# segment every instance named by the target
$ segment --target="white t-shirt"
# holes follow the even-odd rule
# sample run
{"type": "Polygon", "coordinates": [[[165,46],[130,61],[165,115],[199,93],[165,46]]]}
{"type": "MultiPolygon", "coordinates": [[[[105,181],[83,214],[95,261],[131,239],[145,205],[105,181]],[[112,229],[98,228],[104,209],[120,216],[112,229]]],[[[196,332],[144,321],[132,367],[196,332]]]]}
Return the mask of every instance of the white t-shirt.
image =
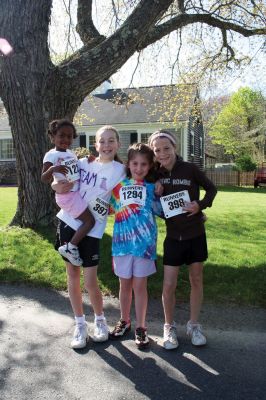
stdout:
{"type": "MultiPolygon", "coordinates": [[[[125,169],[124,165],[118,162],[114,161],[107,163],[101,163],[97,161],[88,162],[87,158],[79,159],[80,177],[80,193],[87,203],[95,218],[95,224],[91,231],[88,234],[89,237],[102,238],[106,225],[108,212],[106,209],[110,199],[112,190],[125,176],[125,169]]],[[[81,223],[79,220],[72,218],[69,214],[62,210],[60,210],[57,217],[71,227],[72,229],[77,230],[81,223]]]]}
{"type": "Polygon", "coordinates": [[[68,149],[64,153],[63,151],[59,151],[54,148],[47,152],[44,156],[43,163],[47,162],[51,163],[55,166],[61,165],[65,165],[68,167],[68,171],[67,175],[60,173],[53,173],[54,180],[57,182],[61,180],[67,180],[73,182],[75,182],[71,192],[77,191],[79,188],[79,179],[80,175],[79,174],[78,159],[75,153],[68,149]]]}

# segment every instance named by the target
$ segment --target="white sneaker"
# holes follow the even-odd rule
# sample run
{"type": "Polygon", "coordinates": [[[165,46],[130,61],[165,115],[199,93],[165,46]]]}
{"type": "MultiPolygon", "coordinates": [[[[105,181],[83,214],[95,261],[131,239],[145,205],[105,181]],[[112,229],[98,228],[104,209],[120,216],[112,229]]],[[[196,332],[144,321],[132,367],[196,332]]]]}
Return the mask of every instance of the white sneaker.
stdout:
{"type": "Polygon", "coordinates": [[[71,347],[74,349],[80,349],[85,347],[87,343],[88,337],[88,329],[86,321],[85,323],[81,324],[76,324],[76,325],[72,341],[71,342],[71,347]]]}
{"type": "Polygon", "coordinates": [[[77,247],[73,247],[69,248],[69,244],[67,242],[66,244],[61,246],[58,248],[58,252],[72,264],[72,265],[77,266],[82,266],[83,262],[83,261],[80,257],[78,248],[77,247]]]}
{"type": "Polygon", "coordinates": [[[164,324],[164,328],[163,343],[164,348],[168,350],[174,349],[178,347],[179,345],[177,337],[177,332],[176,325],[174,322],[172,325],[166,324],[164,324]]]}
{"type": "Polygon", "coordinates": [[[188,320],[187,327],[187,334],[191,339],[191,343],[196,346],[202,346],[206,344],[207,340],[202,331],[202,329],[201,325],[197,323],[195,324],[193,324],[189,321],[188,320]]]}
{"type": "Polygon", "coordinates": [[[109,331],[107,323],[105,318],[99,320],[95,320],[94,334],[92,339],[93,339],[94,342],[103,342],[108,340],[109,336],[109,331]]]}

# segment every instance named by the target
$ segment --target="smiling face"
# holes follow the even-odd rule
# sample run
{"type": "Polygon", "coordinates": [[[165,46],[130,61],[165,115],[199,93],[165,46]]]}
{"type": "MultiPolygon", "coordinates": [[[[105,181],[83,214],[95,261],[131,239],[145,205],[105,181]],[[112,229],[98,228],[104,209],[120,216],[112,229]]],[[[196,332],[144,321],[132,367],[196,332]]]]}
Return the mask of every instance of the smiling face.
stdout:
{"type": "Polygon", "coordinates": [[[57,151],[66,151],[71,145],[73,141],[74,135],[75,134],[73,129],[71,126],[65,125],[66,126],[61,126],[52,137],[52,141],[54,144],[57,151]]]}
{"type": "Polygon", "coordinates": [[[113,161],[116,154],[120,146],[117,136],[114,130],[106,129],[106,130],[100,131],[96,134],[96,140],[95,147],[97,151],[99,154],[99,161],[105,163],[112,161],[113,161]]]}
{"type": "Polygon", "coordinates": [[[151,165],[146,155],[140,154],[135,154],[132,159],[128,161],[128,167],[130,171],[131,176],[134,180],[139,181],[144,180],[145,178],[148,174],[151,167],[151,165]]]}
{"type": "Polygon", "coordinates": [[[164,167],[168,170],[171,171],[176,161],[176,148],[174,145],[168,138],[164,137],[159,137],[152,142],[152,146],[156,160],[157,161],[164,167]]]}

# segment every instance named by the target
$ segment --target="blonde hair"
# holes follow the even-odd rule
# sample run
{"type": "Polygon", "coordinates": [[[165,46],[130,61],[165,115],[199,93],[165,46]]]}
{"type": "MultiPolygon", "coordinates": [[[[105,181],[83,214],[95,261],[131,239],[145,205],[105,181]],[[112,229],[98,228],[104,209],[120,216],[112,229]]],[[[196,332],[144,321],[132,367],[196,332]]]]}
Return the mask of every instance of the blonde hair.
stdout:
{"type": "Polygon", "coordinates": [[[103,126],[97,130],[96,134],[95,136],[97,141],[97,136],[98,136],[102,133],[108,130],[114,132],[115,135],[118,142],[120,141],[120,137],[118,132],[117,129],[110,125],[107,125],[103,126]]]}

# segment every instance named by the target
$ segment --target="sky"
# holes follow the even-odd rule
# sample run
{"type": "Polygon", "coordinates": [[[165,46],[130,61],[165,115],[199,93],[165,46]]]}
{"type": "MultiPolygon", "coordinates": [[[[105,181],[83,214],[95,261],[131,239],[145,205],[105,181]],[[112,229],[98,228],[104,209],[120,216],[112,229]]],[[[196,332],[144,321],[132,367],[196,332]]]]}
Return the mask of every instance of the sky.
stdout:
{"type": "MultiPolygon", "coordinates": [[[[162,85],[167,84],[176,83],[178,78],[177,71],[172,72],[172,66],[176,58],[177,48],[176,43],[177,39],[175,34],[171,34],[169,38],[166,39],[155,46],[145,49],[141,56],[141,62],[136,70],[138,62],[138,54],[133,55],[119,71],[111,77],[112,86],[118,88],[162,85]]],[[[214,96],[222,96],[237,91],[240,87],[247,86],[260,91],[266,95],[266,60],[265,47],[263,54],[260,41],[245,39],[239,39],[235,44],[238,49],[240,56],[248,55],[251,60],[239,70],[227,70],[225,74],[220,73],[212,85],[202,84],[201,89],[202,94],[207,97],[214,96]]],[[[56,52],[64,53],[68,45],[61,39],[66,37],[65,33],[68,28],[69,14],[68,16],[65,8],[66,0],[54,0],[53,4],[52,21],[50,31],[50,44],[52,49],[56,52]]],[[[94,12],[94,20],[99,31],[104,34],[108,34],[110,25],[110,16],[107,5],[108,1],[104,0],[97,0],[94,12]]],[[[181,68],[188,64],[191,55],[197,51],[196,47],[192,50],[191,46],[183,46],[180,56],[180,60],[181,68]]],[[[70,18],[75,26],[76,21],[76,0],[72,0],[72,10],[70,18]]],[[[206,39],[208,47],[219,45],[219,37],[216,44],[212,36],[206,39]]],[[[81,47],[81,43],[77,37],[72,40],[73,48],[81,47]]],[[[182,42],[191,41],[190,32],[184,32],[184,38],[182,42]]]]}

